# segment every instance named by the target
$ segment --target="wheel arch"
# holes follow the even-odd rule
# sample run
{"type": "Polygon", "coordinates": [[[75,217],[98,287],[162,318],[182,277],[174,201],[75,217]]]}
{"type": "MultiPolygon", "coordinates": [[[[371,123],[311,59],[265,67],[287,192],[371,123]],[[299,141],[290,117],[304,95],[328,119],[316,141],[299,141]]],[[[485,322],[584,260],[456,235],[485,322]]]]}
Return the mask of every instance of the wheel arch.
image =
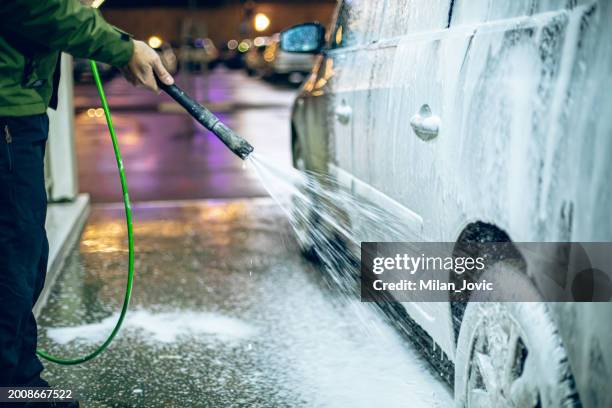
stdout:
{"type": "MultiPolygon", "coordinates": [[[[513,242],[509,234],[503,229],[495,224],[478,220],[466,224],[457,237],[453,250],[453,256],[458,256],[461,246],[471,243],[504,242],[513,242]]],[[[467,302],[463,302],[451,301],[451,308],[455,340],[456,344],[461,326],[467,305],[467,302]]],[[[524,259],[520,252],[516,247],[512,246],[513,258],[518,262],[520,269],[526,272],[526,264],[524,259]]],[[[478,253],[477,256],[483,256],[487,254],[482,253],[478,253]]],[[[493,259],[495,255],[489,254],[493,259]]]]}
{"type": "MultiPolygon", "coordinates": [[[[539,302],[533,303],[529,302],[525,304],[521,302],[511,306],[520,310],[524,307],[536,308],[541,316],[547,316],[546,324],[550,326],[547,330],[554,334],[555,340],[554,347],[563,357],[559,362],[562,369],[559,375],[560,380],[565,386],[566,395],[564,395],[564,401],[570,406],[581,406],[574,376],[567,355],[563,340],[553,313],[549,310],[546,304],[539,302]]],[[[465,225],[457,237],[453,250],[453,256],[458,255],[462,244],[476,243],[499,242],[513,243],[512,237],[503,229],[494,223],[477,220],[465,225]]],[[[468,302],[451,302],[451,307],[456,347],[461,348],[459,334],[465,318],[468,302]]],[[[516,246],[511,244],[510,263],[520,273],[527,274],[527,261],[516,246]]],[[[489,262],[493,261],[492,265],[495,264],[496,254],[492,254],[489,262]]],[[[458,349],[456,355],[462,352],[458,349]]],[[[478,253],[477,256],[487,255],[478,253]]],[[[509,260],[505,257],[500,259],[509,260]]]]}

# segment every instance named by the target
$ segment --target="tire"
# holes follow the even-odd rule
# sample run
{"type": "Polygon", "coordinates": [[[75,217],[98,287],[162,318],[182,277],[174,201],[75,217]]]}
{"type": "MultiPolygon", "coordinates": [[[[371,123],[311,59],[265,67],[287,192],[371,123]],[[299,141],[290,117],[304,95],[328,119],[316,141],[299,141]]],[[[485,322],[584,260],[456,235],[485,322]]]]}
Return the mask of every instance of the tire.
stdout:
{"type": "Polygon", "coordinates": [[[545,303],[538,302],[486,303],[473,302],[467,305],[459,336],[455,365],[455,395],[457,406],[462,408],[491,407],[541,408],[554,407],[581,407],[565,349],[545,303]]]}

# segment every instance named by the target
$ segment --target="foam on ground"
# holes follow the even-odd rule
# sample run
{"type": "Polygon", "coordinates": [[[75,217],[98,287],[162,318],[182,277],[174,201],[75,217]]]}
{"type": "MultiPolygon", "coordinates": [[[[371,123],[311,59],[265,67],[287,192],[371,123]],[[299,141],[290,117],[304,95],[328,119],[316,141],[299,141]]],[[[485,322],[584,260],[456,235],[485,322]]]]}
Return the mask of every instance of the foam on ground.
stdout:
{"type": "MultiPolygon", "coordinates": [[[[154,313],[146,310],[129,311],[120,334],[127,331],[139,333],[147,341],[166,343],[171,343],[182,337],[191,336],[195,337],[210,336],[226,341],[243,339],[251,336],[256,331],[253,327],[238,319],[210,312],[178,311],[154,313]]],[[[97,323],[66,327],[47,328],[47,336],[56,343],[65,344],[75,341],[86,343],[98,343],[104,340],[111,332],[118,318],[119,314],[114,314],[97,323]]]]}

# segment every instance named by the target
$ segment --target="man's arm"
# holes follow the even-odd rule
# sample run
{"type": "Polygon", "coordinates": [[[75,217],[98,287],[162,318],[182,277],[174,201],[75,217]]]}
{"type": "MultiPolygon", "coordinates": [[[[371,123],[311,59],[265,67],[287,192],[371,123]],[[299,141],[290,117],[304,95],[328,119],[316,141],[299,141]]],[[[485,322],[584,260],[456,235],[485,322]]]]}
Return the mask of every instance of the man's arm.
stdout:
{"type": "Polygon", "coordinates": [[[74,56],[104,62],[119,67],[123,67],[124,75],[134,84],[158,91],[153,72],[166,84],[171,84],[175,81],[163,66],[157,53],[141,41],[134,41],[126,34],[106,22],[97,10],[83,5],[77,0],[1,0],[0,5],[0,18],[3,30],[12,31],[51,50],[64,51],[74,56]]]}
{"type": "Polygon", "coordinates": [[[134,44],[127,34],[120,31],[105,21],[97,10],[84,6],[77,0],[14,0],[0,2],[0,18],[4,30],[12,31],[51,50],[64,51],[77,57],[88,58],[107,63],[119,67],[126,65],[129,61],[133,53],[134,44]]]}

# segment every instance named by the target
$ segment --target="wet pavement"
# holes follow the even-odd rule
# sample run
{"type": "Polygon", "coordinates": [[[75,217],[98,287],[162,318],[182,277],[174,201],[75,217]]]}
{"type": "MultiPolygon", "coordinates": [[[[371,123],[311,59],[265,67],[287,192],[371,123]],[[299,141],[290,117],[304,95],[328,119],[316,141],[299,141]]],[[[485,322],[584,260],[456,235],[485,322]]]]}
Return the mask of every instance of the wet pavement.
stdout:
{"type": "MultiPolygon", "coordinates": [[[[168,97],[132,87],[121,76],[104,85],[107,94],[123,157],[132,201],[253,197],[266,196],[265,191],[252,174],[242,172],[242,161],[229,152],[219,140],[185,113],[168,97]]],[[[278,163],[289,164],[290,135],[289,117],[291,104],[296,92],[295,88],[275,86],[249,77],[243,72],[218,69],[207,75],[178,75],[177,84],[218,115],[222,120],[257,147],[257,151],[278,163]]],[[[93,202],[118,202],[122,197],[119,185],[114,154],[95,88],[90,84],[82,84],[75,87],[75,127],[79,183],[82,191],[90,194],[93,202]]]]}
{"type": "MultiPolygon", "coordinates": [[[[86,407],[446,407],[450,405],[449,392],[429,371],[410,343],[401,338],[368,304],[343,300],[338,289],[330,287],[316,266],[302,259],[284,215],[271,199],[136,204],[135,208],[136,276],[134,295],[125,327],[109,350],[93,361],[73,368],[47,363],[46,378],[56,386],[75,389],[86,407]]],[[[65,357],[91,351],[111,329],[122,301],[127,263],[126,238],[120,205],[96,206],[85,230],[79,247],[72,253],[39,322],[42,347],[65,357]]]]}
{"type": "MultiPolygon", "coordinates": [[[[443,407],[451,406],[450,392],[430,370],[410,342],[400,336],[371,305],[341,295],[347,292],[331,285],[320,268],[302,258],[285,215],[267,194],[251,169],[247,169],[212,136],[174,106],[169,100],[131,89],[119,78],[107,85],[122,147],[133,204],[136,252],[134,294],[124,328],[109,349],[93,361],[79,366],[64,367],[47,362],[45,376],[56,387],[76,390],[84,407],[443,407]]],[[[127,240],[113,154],[102,117],[96,117],[95,90],[90,86],[78,86],[76,93],[77,114],[76,127],[81,190],[92,193],[94,207],[78,246],[70,254],[39,320],[41,348],[65,357],[78,356],[93,350],[111,332],[123,299],[127,268],[127,240]]],[[[238,72],[221,70],[205,77],[178,77],[179,83],[216,111],[254,144],[257,152],[280,164],[289,165],[289,111],[294,89],[273,86],[238,72]]]]}

